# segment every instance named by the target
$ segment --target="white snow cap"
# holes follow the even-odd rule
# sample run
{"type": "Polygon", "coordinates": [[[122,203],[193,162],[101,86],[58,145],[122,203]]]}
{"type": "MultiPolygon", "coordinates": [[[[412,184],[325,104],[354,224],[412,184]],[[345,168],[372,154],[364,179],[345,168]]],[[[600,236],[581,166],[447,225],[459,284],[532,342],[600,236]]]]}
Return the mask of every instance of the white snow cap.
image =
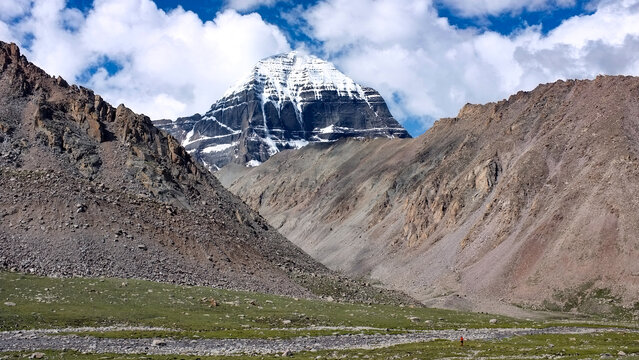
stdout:
{"type": "Polygon", "coordinates": [[[253,86],[258,90],[262,89],[262,98],[267,101],[276,99],[280,102],[287,99],[298,100],[302,91],[314,91],[316,99],[321,99],[321,91],[337,91],[338,95],[359,99],[366,100],[363,88],[341,72],[331,63],[310,55],[303,54],[296,51],[277,55],[260,60],[249,74],[225,92],[224,97],[246,90],[253,86]]]}

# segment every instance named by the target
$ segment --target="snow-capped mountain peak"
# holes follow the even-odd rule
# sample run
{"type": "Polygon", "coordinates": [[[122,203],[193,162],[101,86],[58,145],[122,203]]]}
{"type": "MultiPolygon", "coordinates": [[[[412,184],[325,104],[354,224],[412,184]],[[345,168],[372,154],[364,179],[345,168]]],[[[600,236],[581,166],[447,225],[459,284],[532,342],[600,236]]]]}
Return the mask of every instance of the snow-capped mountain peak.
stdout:
{"type": "Polygon", "coordinates": [[[339,96],[346,96],[362,100],[366,98],[363,88],[337,69],[332,63],[322,60],[312,55],[308,55],[295,51],[273,56],[259,61],[250,73],[224,93],[224,97],[231,96],[235,93],[241,92],[253,86],[261,89],[265,101],[277,99],[281,101],[286,99],[295,100],[299,97],[302,91],[312,91],[318,100],[322,98],[322,91],[336,91],[339,96]]]}
{"type": "Polygon", "coordinates": [[[208,113],[157,124],[179,139],[190,153],[212,170],[218,169],[231,162],[252,166],[257,166],[278,152],[287,149],[296,149],[314,142],[328,142],[347,137],[365,138],[378,137],[411,137],[404,128],[393,118],[380,94],[373,89],[360,86],[330,63],[313,56],[294,51],[262,59],[256,64],[251,71],[234,86],[228,89],[222,98],[215,102],[208,113]]]}

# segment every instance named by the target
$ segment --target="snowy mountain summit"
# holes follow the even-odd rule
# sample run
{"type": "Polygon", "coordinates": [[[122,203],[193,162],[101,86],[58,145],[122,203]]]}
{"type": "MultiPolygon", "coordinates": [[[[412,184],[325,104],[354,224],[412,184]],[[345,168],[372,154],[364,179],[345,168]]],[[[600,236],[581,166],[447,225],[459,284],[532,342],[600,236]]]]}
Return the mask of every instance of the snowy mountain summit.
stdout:
{"type": "Polygon", "coordinates": [[[340,96],[346,96],[366,101],[366,96],[362,87],[335,68],[335,66],[314,56],[304,56],[295,51],[287,53],[270,57],[260,61],[249,75],[227,90],[224,97],[240,93],[254,87],[261,95],[264,102],[272,101],[281,106],[282,101],[288,100],[300,105],[304,100],[301,96],[302,92],[311,91],[315,94],[316,99],[322,99],[322,91],[335,91],[340,96]]]}
{"type": "Polygon", "coordinates": [[[279,151],[301,147],[313,142],[327,142],[346,137],[410,137],[406,130],[393,118],[380,94],[372,88],[362,87],[338,70],[330,63],[313,56],[303,55],[295,51],[270,57],[259,61],[249,74],[232,87],[202,116],[198,114],[173,121],[167,120],[156,121],[156,125],[176,137],[190,153],[213,171],[231,162],[257,166],[279,151]]]}

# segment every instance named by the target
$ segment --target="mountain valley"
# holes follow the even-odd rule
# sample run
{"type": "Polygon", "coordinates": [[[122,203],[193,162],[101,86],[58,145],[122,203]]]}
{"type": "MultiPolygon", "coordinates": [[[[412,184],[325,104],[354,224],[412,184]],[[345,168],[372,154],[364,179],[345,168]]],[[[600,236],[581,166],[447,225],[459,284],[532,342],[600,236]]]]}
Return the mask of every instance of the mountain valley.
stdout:
{"type": "Polygon", "coordinates": [[[122,105],[114,108],[91,90],[49,75],[26,59],[15,44],[0,43],[0,359],[42,358],[53,359],[423,359],[506,359],[639,357],[637,244],[639,203],[632,195],[639,190],[639,78],[603,76],[591,81],[560,81],[486,105],[466,105],[455,118],[441,119],[421,137],[410,138],[375,90],[359,86],[326,61],[293,53],[266,58],[203,116],[154,122],[122,105]]]}
{"type": "Polygon", "coordinates": [[[431,305],[496,312],[500,303],[540,309],[546,308],[604,313],[608,306],[594,295],[603,291],[630,310],[639,299],[638,238],[639,201],[627,194],[639,193],[639,78],[603,76],[591,81],[563,81],[542,85],[530,92],[520,92],[503,101],[481,105],[466,105],[455,118],[441,119],[421,137],[410,139],[345,140],[277,154],[256,169],[230,165],[217,174],[223,183],[260,213],[285,236],[330,268],[356,276],[369,276],[431,305]]]}

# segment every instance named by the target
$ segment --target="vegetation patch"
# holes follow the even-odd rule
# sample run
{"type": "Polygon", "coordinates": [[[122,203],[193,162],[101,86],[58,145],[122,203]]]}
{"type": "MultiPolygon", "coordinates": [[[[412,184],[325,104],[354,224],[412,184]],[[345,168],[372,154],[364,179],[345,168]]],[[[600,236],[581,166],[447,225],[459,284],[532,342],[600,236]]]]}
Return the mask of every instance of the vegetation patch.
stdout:
{"type": "Polygon", "coordinates": [[[544,301],[543,306],[546,310],[555,311],[577,313],[588,315],[593,318],[606,319],[622,321],[629,321],[636,320],[639,312],[639,307],[637,303],[632,306],[624,306],[621,301],[620,297],[615,295],[611,289],[607,288],[602,288],[594,286],[594,282],[588,282],[575,287],[556,291],[553,295],[552,300],[548,300],[544,301]]]}

